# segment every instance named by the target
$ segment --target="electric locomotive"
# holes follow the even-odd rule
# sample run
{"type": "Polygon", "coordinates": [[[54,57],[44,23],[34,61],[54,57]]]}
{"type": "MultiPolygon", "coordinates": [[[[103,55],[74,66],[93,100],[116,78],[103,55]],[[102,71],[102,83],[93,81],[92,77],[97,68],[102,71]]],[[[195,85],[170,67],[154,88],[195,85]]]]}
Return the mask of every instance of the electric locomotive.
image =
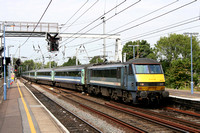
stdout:
{"type": "Polygon", "coordinates": [[[139,103],[144,101],[148,103],[156,101],[158,102],[164,98],[168,97],[169,93],[165,90],[165,81],[163,72],[162,67],[160,63],[154,60],[145,58],[141,58],[137,59],[131,60],[125,63],[113,64],[108,64],[93,66],[87,68],[87,73],[88,77],[87,78],[87,89],[89,93],[100,94],[104,96],[109,97],[115,100],[121,99],[125,102],[139,103]]]}

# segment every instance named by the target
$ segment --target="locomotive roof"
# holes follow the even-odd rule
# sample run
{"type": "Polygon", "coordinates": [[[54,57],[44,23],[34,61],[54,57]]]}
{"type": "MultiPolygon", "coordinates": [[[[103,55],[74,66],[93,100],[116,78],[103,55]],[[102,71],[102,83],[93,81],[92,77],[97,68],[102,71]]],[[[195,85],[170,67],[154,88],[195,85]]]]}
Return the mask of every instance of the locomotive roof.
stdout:
{"type": "Polygon", "coordinates": [[[129,63],[138,64],[161,64],[157,61],[152,59],[146,58],[139,58],[137,59],[132,59],[126,62],[125,64],[131,64],[129,63]]]}

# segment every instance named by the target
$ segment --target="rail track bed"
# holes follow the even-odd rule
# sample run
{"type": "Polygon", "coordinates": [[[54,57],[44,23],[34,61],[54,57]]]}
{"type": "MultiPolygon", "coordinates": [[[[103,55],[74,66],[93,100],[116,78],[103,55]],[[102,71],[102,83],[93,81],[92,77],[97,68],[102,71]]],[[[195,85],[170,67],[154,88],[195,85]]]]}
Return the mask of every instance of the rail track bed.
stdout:
{"type": "Polygon", "coordinates": [[[28,82],[24,82],[24,83],[30,90],[39,100],[58,120],[67,128],[70,133],[75,133],[80,132],[84,133],[91,132],[97,133],[101,132],[101,131],[94,127],[77,116],[71,112],[70,112],[53,101],[42,93],[36,89],[30,84],[28,82]]]}
{"type": "MultiPolygon", "coordinates": [[[[87,94],[64,89],[63,88],[53,87],[45,85],[40,85],[40,89],[41,88],[65,101],[66,103],[70,103],[81,110],[98,118],[97,122],[98,121],[102,120],[105,122],[110,123],[119,128],[119,132],[123,131],[124,132],[200,132],[200,118],[197,116],[186,115],[173,110],[173,108],[153,109],[148,109],[135,107],[110,101],[89,96],[87,94]]],[[[96,126],[100,129],[103,127],[96,126]]],[[[91,122],[95,124],[95,121],[91,122]]],[[[101,130],[104,132],[106,130],[101,130]]]]}

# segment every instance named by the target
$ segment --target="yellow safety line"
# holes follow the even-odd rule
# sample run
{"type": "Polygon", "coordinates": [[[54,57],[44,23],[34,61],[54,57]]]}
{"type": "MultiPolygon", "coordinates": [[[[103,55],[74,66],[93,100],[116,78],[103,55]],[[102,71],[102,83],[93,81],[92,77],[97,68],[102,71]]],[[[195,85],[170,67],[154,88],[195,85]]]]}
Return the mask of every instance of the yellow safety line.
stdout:
{"type": "Polygon", "coordinates": [[[26,102],[25,102],[22,94],[19,86],[17,82],[18,90],[19,92],[24,106],[28,120],[31,131],[31,133],[36,133],[36,132],[32,119],[26,104],[26,102]]]}

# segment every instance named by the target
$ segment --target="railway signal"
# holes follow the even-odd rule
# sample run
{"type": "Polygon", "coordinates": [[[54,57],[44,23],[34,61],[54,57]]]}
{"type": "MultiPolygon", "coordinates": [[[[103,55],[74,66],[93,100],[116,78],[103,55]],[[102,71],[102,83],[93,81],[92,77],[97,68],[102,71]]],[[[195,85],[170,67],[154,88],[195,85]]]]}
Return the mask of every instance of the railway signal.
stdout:
{"type": "Polygon", "coordinates": [[[18,66],[20,66],[21,62],[21,60],[19,59],[17,59],[16,64],[18,66]]]}
{"type": "Polygon", "coordinates": [[[59,43],[60,37],[56,36],[59,34],[57,33],[53,36],[51,36],[48,32],[46,35],[46,40],[48,43],[49,48],[49,52],[55,51],[59,51],[59,43]]]}

